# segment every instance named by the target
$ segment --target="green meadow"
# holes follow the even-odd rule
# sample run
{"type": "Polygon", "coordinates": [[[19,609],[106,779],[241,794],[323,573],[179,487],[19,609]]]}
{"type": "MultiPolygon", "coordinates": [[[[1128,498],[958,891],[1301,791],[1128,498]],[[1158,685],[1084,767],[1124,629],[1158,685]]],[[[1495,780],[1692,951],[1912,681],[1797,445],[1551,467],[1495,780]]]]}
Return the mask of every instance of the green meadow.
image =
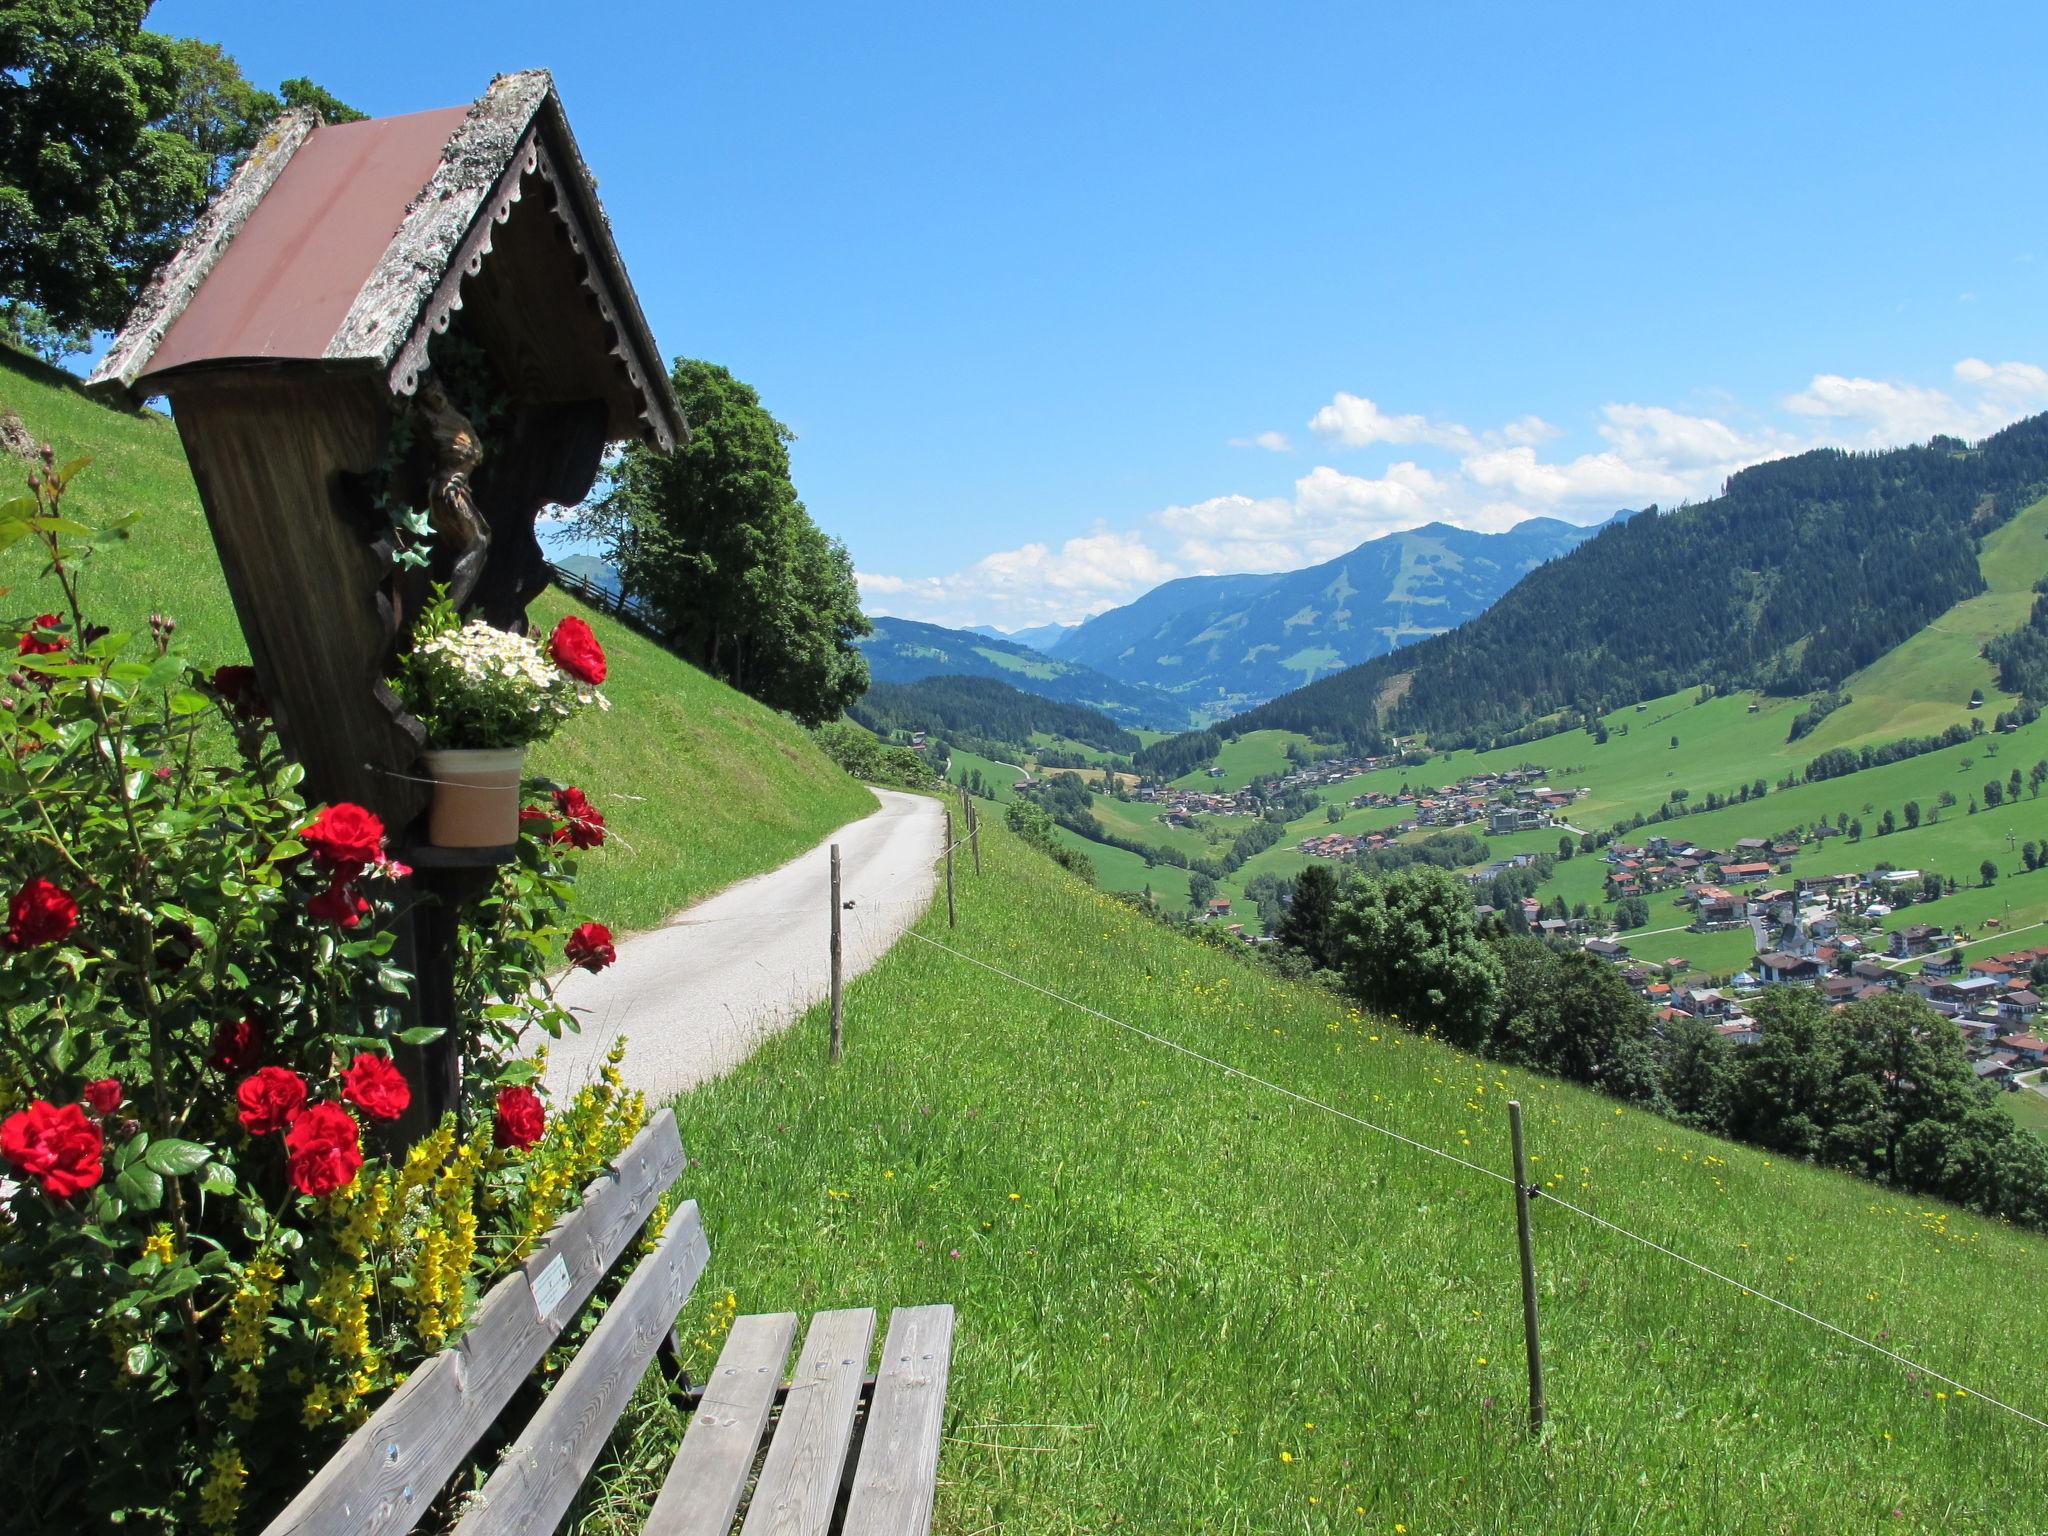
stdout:
{"type": "MultiPolygon", "coordinates": [[[[825,1018],[816,1010],[739,1069],[677,1102],[713,1258],[684,1322],[700,1377],[716,1356],[708,1309],[731,1293],[742,1312],[952,1301],[960,1319],[942,1443],[937,1530],[948,1533],[1208,1532],[1771,1536],[1859,1531],[2021,1533],[2039,1526],[2043,1431],[1746,1294],[1765,1291],[2036,1414],[2048,1409],[2048,1372],[2006,1318],[2048,1256],[2043,1239],[1684,1130],[1584,1091],[1470,1059],[1167,931],[1075,881],[991,823],[982,877],[962,876],[957,930],[937,910],[918,930],[969,958],[908,938],[848,991],[845,1061],[825,1066],[825,1018]],[[1377,1135],[1333,1110],[1385,1125],[1497,1173],[1508,1167],[1505,1101],[1524,1102],[1539,1185],[1730,1275],[1727,1286],[1539,1198],[1536,1247],[1551,1422],[1541,1442],[1527,1435],[1512,1201],[1504,1183],[1377,1135]],[[1003,979],[979,960],[1330,1107],[1317,1109],[1003,979]]],[[[678,1423],[650,1388],[606,1457],[579,1531],[626,1532],[665,1471],[678,1423]]]]}

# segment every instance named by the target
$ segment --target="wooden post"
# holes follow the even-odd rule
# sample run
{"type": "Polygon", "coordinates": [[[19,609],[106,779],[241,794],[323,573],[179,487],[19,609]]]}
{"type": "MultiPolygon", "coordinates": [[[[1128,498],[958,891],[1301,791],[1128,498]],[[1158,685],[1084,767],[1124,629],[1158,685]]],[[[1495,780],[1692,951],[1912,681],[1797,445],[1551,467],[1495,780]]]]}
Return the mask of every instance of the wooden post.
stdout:
{"type": "Polygon", "coordinates": [[[949,929],[957,925],[954,883],[954,853],[953,820],[951,809],[947,808],[944,813],[944,849],[945,881],[949,929]]]}
{"type": "Polygon", "coordinates": [[[1546,1406],[1540,1344],[1539,1313],[1533,1256],[1533,1239],[1530,1212],[1530,1184],[1525,1154],[1521,1104],[1512,1100],[1508,1102],[1513,1160],[1529,1393],[1530,1433],[1540,1436],[1544,1426],[1546,1406]]]}
{"type": "Polygon", "coordinates": [[[963,791],[963,800],[966,814],[968,834],[975,872],[978,878],[982,872],[978,834],[978,810],[972,798],[963,791]]]}
{"type": "Polygon", "coordinates": [[[840,847],[835,842],[830,849],[830,1035],[828,1061],[838,1063],[842,1056],[843,1012],[842,991],[842,884],[840,847]]]}

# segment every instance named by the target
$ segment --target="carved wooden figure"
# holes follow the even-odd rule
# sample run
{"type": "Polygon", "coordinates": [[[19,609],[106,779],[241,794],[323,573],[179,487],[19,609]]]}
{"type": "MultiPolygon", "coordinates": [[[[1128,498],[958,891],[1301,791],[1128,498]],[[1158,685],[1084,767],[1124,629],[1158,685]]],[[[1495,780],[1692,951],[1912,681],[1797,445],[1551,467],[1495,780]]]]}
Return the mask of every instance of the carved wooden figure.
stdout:
{"type": "MultiPolygon", "coordinates": [[[[546,505],[577,503],[592,487],[606,443],[635,436],[671,448],[687,428],[548,73],[537,71],[502,76],[472,105],[329,126],[307,109],[281,116],[149,289],[88,383],[127,400],[169,397],[249,648],[285,746],[306,765],[308,796],[371,806],[402,844],[427,803],[418,763],[423,734],[382,683],[432,582],[444,582],[465,611],[514,630],[548,579],[533,520],[546,505]],[[398,558],[410,539],[394,516],[417,507],[432,523],[431,566],[416,570],[398,558]]],[[[451,911],[489,875],[414,856],[425,895],[402,938],[422,979],[413,1010],[420,1023],[449,1024],[451,911]]],[[[412,1125],[430,1124],[453,1099],[453,1058],[429,1060],[412,1125]]]]}

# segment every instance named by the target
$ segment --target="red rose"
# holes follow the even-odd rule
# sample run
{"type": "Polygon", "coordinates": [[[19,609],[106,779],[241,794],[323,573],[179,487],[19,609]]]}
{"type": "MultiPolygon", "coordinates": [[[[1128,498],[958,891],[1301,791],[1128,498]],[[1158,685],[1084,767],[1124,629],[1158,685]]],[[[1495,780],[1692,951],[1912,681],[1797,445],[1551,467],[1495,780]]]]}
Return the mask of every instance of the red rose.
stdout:
{"type": "Polygon", "coordinates": [[[327,807],[299,833],[300,840],[310,849],[317,864],[324,869],[351,879],[364,868],[379,862],[383,856],[384,825],[375,814],[357,804],[342,802],[327,807]]]}
{"type": "Polygon", "coordinates": [[[101,1130],[76,1103],[59,1107],[40,1099],[0,1122],[0,1153],[19,1174],[36,1179],[48,1195],[62,1200],[96,1185],[101,1178],[104,1144],[101,1130]]]}
{"type": "Polygon", "coordinates": [[[36,616],[29,629],[20,636],[16,652],[21,655],[35,655],[52,654],[65,650],[69,643],[67,636],[56,632],[62,621],[59,615],[50,613],[36,616]]]}
{"type": "Polygon", "coordinates": [[[285,1135],[289,1177],[296,1188],[309,1196],[323,1196],[351,1183],[362,1165],[359,1128],[353,1116],[335,1102],[322,1102],[298,1115],[285,1135]]]}
{"type": "Polygon", "coordinates": [[[106,1078],[85,1083],[82,1093],[85,1102],[97,1115],[104,1116],[111,1114],[120,1107],[124,1097],[122,1086],[117,1079],[106,1078]]]}
{"type": "Polygon", "coordinates": [[[530,831],[537,836],[547,837],[553,824],[553,819],[549,812],[537,806],[522,806],[519,815],[522,833],[530,831]]]}
{"type": "Polygon", "coordinates": [[[309,899],[307,905],[308,914],[318,920],[332,921],[344,929],[354,929],[371,910],[370,905],[338,871],[327,889],[309,899]]]}
{"type": "Polygon", "coordinates": [[[285,1068],[273,1066],[263,1068],[242,1082],[237,1091],[240,1122],[251,1135],[260,1136],[284,1130],[305,1105],[307,1094],[306,1085],[299,1075],[285,1068]]]}
{"type": "Polygon", "coordinates": [[[567,615],[559,622],[549,640],[549,654],[558,667],[574,679],[593,686],[603,684],[607,674],[606,658],[600,643],[588,624],[576,615],[567,615]]]}
{"type": "Polygon", "coordinates": [[[523,1150],[533,1147],[541,1138],[545,1127],[545,1110],[539,1095],[528,1085],[514,1085],[500,1088],[496,1101],[493,1139],[496,1147],[523,1150]]]}
{"type": "Polygon", "coordinates": [[[28,881],[11,899],[6,933],[0,941],[9,950],[18,951],[59,942],[68,936],[76,926],[77,904],[67,892],[46,879],[37,877],[28,881]]]}
{"type": "Polygon", "coordinates": [[[616,953],[609,928],[595,922],[585,922],[573,931],[565,947],[566,957],[573,964],[594,973],[600,971],[616,961],[616,953]]]}
{"type": "Polygon", "coordinates": [[[223,1023],[216,1028],[211,1043],[208,1065],[227,1072],[244,1072],[254,1068],[259,1060],[264,1044],[263,1030],[251,1019],[244,1019],[223,1023]]]}
{"type": "Polygon", "coordinates": [[[245,664],[218,667],[212,675],[212,686],[238,718],[245,720],[269,717],[272,712],[271,705],[260,689],[254,668],[245,664]]]}
{"type": "Polygon", "coordinates": [[[571,786],[554,792],[554,804],[565,825],[553,831],[552,840],[557,843],[567,843],[578,849],[587,849],[603,845],[605,838],[605,817],[591,804],[581,788],[571,786]]]}
{"type": "Polygon", "coordinates": [[[370,1052],[364,1052],[357,1055],[343,1079],[344,1096],[375,1119],[388,1120],[397,1118],[410,1104],[410,1090],[405,1078],[388,1057],[370,1052]]]}

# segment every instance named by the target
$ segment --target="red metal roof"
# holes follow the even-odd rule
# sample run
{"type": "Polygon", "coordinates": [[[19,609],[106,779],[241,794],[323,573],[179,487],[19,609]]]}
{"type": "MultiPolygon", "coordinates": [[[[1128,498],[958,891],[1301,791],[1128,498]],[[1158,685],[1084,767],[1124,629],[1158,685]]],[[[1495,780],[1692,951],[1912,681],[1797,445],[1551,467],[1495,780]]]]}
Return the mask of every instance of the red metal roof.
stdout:
{"type": "Polygon", "coordinates": [[[317,359],[322,357],[372,271],[389,246],[408,208],[437,170],[449,139],[469,110],[457,107],[320,127],[299,148],[170,328],[147,365],[147,376],[202,362],[236,359],[317,359]]]}

